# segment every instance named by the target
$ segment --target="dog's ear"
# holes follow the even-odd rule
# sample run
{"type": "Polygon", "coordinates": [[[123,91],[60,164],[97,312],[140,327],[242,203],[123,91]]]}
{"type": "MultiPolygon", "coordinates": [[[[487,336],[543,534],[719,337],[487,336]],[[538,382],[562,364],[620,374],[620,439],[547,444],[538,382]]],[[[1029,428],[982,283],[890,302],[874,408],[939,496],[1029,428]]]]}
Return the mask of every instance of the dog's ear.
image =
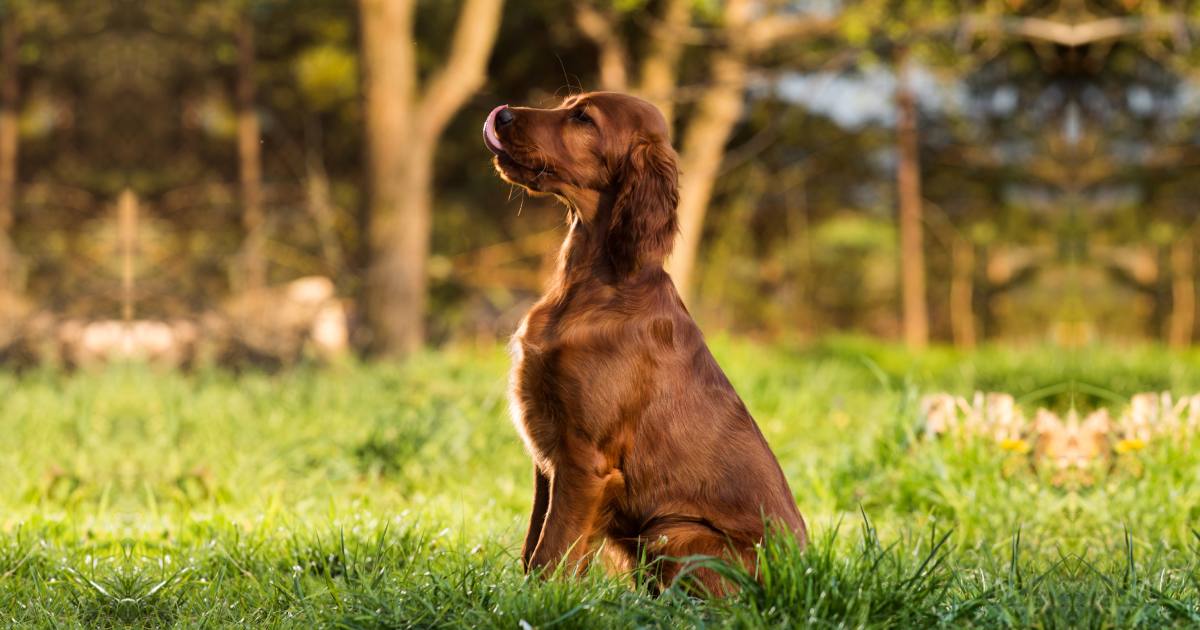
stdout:
{"type": "Polygon", "coordinates": [[[643,137],[638,140],[618,173],[618,189],[607,237],[607,251],[618,276],[626,276],[646,264],[661,264],[671,251],[677,227],[678,175],[675,152],[667,142],[643,137]]]}

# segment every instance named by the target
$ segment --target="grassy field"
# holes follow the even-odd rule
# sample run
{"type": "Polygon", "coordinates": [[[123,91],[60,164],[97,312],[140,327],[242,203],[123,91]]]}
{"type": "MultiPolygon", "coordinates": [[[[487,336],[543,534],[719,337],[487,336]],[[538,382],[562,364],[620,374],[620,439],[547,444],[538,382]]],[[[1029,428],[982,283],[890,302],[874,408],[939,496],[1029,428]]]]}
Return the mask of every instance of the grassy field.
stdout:
{"type": "Polygon", "coordinates": [[[718,339],[713,350],[755,415],[783,465],[816,540],[805,552],[777,540],[764,545],[760,579],[727,570],[743,587],[737,596],[720,601],[698,601],[677,587],[656,598],[630,576],[541,581],[524,578],[516,556],[531,493],[530,466],[506,414],[506,356],[500,349],[448,351],[417,356],[402,365],[357,365],[274,374],[160,374],[131,365],[94,373],[0,375],[0,620],[18,627],[517,627],[604,628],[713,626],[920,627],[935,626],[1151,627],[1200,625],[1200,542],[1194,529],[1200,513],[1200,446],[1187,437],[1157,440],[1098,469],[1087,484],[1057,484],[991,442],[923,439],[917,401],[924,392],[1007,391],[1019,397],[1030,415],[1037,406],[1085,411],[1141,391],[1200,392],[1200,358],[1144,349],[981,351],[964,357],[943,349],[915,356],[854,339],[791,349],[718,339]]]}

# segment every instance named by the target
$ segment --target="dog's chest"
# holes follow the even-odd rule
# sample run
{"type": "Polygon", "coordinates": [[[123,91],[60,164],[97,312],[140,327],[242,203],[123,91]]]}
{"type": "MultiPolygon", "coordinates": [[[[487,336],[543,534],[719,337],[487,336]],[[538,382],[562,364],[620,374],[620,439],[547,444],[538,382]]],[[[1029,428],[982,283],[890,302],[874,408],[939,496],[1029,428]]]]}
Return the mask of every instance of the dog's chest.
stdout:
{"type": "Polygon", "coordinates": [[[559,440],[561,418],[563,414],[561,394],[556,389],[558,365],[556,354],[551,348],[551,335],[532,313],[523,322],[510,342],[512,361],[509,392],[510,413],[515,427],[535,460],[550,458],[559,440]]]}

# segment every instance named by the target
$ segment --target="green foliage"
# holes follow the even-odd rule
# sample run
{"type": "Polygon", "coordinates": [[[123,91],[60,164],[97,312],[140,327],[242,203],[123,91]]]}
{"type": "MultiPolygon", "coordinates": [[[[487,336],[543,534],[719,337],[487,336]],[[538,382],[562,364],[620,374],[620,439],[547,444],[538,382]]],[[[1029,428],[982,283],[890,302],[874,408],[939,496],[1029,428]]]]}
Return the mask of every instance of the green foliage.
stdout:
{"type": "Polygon", "coordinates": [[[328,110],[357,96],[359,75],[357,57],[351,52],[340,46],[328,44],[313,47],[298,54],[294,63],[297,83],[300,91],[315,110],[320,111],[328,110]]]}
{"type": "Polygon", "coordinates": [[[891,224],[861,216],[843,216],[832,218],[819,226],[815,231],[813,237],[819,246],[832,249],[842,248],[866,251],[883,249],[887,250],[895,247],[895,229],[891,224]]]}

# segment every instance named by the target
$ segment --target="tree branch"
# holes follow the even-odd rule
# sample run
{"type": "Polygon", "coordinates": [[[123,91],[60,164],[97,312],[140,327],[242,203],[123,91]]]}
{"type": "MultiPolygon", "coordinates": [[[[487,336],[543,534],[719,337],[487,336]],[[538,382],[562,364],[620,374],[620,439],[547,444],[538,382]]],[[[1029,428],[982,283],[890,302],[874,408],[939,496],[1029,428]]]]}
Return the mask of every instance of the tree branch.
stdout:
{"type": "Polygon", "coordinates": [[[1119,17],[1098,19],[1076,24],[1070,24],[1043,18],[1022,17],[1018,18],[969,18],[965,27],[971,33],[996,33],[1071,47],[1077,47],[1100,42],[1127,38],[1133,36],[1176,35],[1186,26],[1180,19],[1167,17],[1153,18],[1141,18],[1119,17]]]}
{"type": "Polygon", "coordinates": [[[786,40],[805,38],[832,32],[837,25],[833,19],[812,15],[774,15],[749,23],[739,43],[752,53],[761,52],[786,40]]]}
{"type": "Polygon", "coordinates": [[[421,118],[417,128],[430,137],[436,137],[467,98],[482,86],[486,78],[486,65],[498,30],[503,0],[465,0],[458,17],[452,42],[445,64],[430,78],[419,108],[421,118]]]}

